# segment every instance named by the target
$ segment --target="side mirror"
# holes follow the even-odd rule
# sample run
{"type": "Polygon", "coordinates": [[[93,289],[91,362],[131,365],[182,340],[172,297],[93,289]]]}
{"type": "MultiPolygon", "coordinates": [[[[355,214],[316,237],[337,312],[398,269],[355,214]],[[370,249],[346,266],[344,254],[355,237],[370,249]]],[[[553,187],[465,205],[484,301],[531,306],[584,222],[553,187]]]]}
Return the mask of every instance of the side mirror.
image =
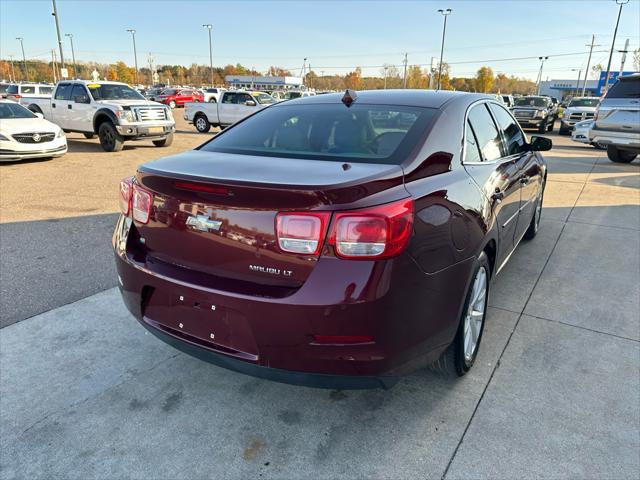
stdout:
{"type": "Polygon", "coordinates": [[[552,140],[548,138],[540,136],[531,136],[530,149],[532,151],[547,151],[551,150],[552,146],[552,140]]]}
{"type": "Polygon", "coordinates": [[[245,102],[245,105],[248,106],[253,107],[257,105],[255,101],[251,100],[249,100],[245,102]]]}
{"type": "Polygon", "coordinates": [[[35,116],[41,119],[44,119],[44,115],[42,113],[38,112],[33,112],[35,116]]]}

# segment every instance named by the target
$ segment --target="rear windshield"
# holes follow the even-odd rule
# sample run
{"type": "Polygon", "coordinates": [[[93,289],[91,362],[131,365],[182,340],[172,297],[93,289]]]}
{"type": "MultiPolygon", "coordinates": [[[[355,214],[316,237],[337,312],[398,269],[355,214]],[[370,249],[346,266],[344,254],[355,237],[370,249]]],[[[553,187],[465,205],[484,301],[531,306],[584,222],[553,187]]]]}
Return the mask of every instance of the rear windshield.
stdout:
{"type": "Polygon", "coordinates": [[[7,84],[0,84],[0,93],[5,93],[9,87],[9,85],[7,84]]]}
{"type": "Polygon", "coordinates": [[[10,85],[7,89],[7,93],[10,94],[17,94],[18,92],[18,85],[10,85]]]}
{"type": "Polygon", "coordinates": [[[582,99],[574,99],[570,101],[569,107],[597,107],[599,103],[599,99],[597,98],[586,98],[582,99]]]}
{"type": "Polygon", "coordinates": [[[265,109],[235,126],[201,147],[205,151],[277,157],[370,163],[400,164],[414,147],[425,130],[430,126],[437,110],[415,107],[359,104],[348,108],[341,104],[306,104],[291,105],[287,103],[265,109]]]}
{"type": "Polygon", "coordinates": [[[37,116],[26,108],[16,103],[8,102],[0,102],[0,119],[11,119],[30,118],[34,118],[37,116]]]}
{"type": "Polygon", "coordinates": [[[606,95],[606,98],[640,98],[640,77],[629,80],[618,80],[611,88],[606,95]]]}
{"type": "Polygon", "coordinates": [[[523,97],[515,99],[515,107],[546,107],[550,101],[548,99],[537,97],[523,97]]]}

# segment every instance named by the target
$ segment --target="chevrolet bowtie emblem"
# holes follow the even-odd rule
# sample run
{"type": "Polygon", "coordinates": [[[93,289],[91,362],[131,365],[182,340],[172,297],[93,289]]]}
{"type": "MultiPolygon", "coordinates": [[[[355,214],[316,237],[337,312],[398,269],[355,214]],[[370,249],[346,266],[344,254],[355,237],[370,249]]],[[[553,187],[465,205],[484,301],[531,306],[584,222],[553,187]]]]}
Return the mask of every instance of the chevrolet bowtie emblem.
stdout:
{"type": "Polygon", "coordinates": [[[207,215],[198,215],[196,216],[190,216],[187,218],[186,225],[194,229],[199,231],[206,232],[214,230],[219,230],[222,224],[222,221],[210,219],[207,215]]]}

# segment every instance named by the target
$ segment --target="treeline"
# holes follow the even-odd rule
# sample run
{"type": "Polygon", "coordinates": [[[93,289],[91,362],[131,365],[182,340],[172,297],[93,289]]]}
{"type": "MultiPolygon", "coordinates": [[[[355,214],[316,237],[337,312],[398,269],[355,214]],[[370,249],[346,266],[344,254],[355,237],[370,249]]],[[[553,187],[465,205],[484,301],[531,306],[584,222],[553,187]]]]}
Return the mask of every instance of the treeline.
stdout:
{"type": "MultiPolygon", "coordinates": [[[[385,65],[376,76],[363,76],[362,70],[358,68],[344,75],[324,75],[324,72],[310,71],[305,77],[305,85],[316,90],[366,89],[404,88],[404,71],[392,65],[385,65]]],[[[515,76],[508,76],[502,73],[495,75],[490,67],[481,67],[474,77],[451,77],[449,65],[443,63],[441,85],[441,89],[489,93],[512,93],[529,94],[534,92],[536,88],[535,82],[515,76]]],[[[156,79],[161,83],[173,85],[208,85],[212,81],[209,66],[193,64],[188,67],[180,65],[162,65],[156,67],[156,79]]],[[[131,84],[136,84],[136,70],[120,61],[112,64],[78,63],[75,72],[72,65],[67,65],[70,77],[90,79],[93,71],[97,71],[101,79],[119,81],[131,84]]],[[[418,66],[408,66],[406,74],[406,88],[436,88],[438,81],[438,72],[431,72],[418,66]]],[[[31,60],[26,63],[29,81],[42,82],[52,82],[54,78],[52,62],[36,61],[31,60]]],[[[214,67],[213,80],[214,85],[223,85],[225,76],[230,75],[261,75],[265,74],[237,64],[223,67],[214,67]]],[[[13,60],[13,70],[9,61],[0,60],[0,79],[14,78],[19,81],[28,80],[22,62],[13,60]]],[[[137,83],[148,85],[155,83],[151,70],[147,67],[139,68],[137,83]]],[[[278,66],[270,66],[266,74],[278,76],[294,76],[290,71],[278,66]]]]}

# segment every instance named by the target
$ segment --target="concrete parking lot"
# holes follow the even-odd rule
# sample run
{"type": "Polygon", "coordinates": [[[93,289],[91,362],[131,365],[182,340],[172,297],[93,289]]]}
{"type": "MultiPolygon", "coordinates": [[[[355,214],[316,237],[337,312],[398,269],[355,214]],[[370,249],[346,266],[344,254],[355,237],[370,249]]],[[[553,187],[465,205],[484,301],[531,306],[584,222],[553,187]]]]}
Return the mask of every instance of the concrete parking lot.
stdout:
{"type": "Polygon", "coordinates": [[[554,149],[546,155],[550,170],[540,235],[521,245],[493,285],[483,345],[473,372],[462,379],[445,378],[427,369],[404,378],[391,390],[345,391],[302,388],[247,377],[205,363],[178,352],[144,331],[123,307],[116,286],[109,241],[117,207],[117,182],[143,161],[195,146],[206,138],[179,120],[177,140],[168,150],[142,146],[115,154],[103,154],[96,142],[70,135],[70,153],[55,161],[0,166],[0,255],[2,328],[0,335],[0,478],[464,478],[550,478],[637,479],[640,471],[640,161],[627,165],[611,164],[604,153],[553,134],[554,149]]]}

